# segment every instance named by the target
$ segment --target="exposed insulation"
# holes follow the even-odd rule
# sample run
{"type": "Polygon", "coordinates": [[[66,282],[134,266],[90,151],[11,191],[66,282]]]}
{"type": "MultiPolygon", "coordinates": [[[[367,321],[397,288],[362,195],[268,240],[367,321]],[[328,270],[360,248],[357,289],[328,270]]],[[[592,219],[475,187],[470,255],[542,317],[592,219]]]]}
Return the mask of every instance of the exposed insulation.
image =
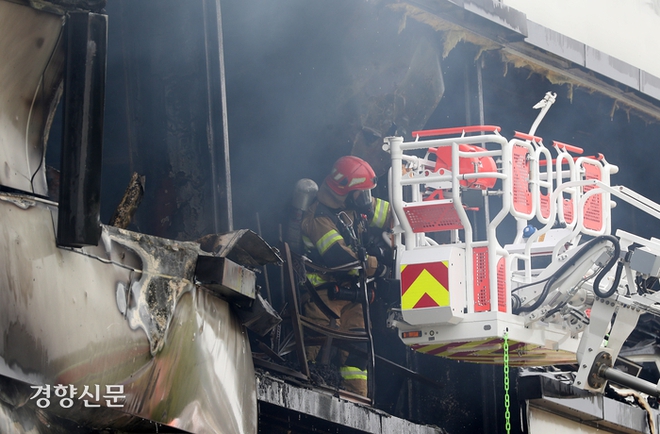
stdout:
{"type": "Polygon", "coordinates": [[[552,84],[559,85],[569,84],[575,86],[581,85],[576,81],[563,74],[557,72],[518,56],[510,52],[502,50],[501,53],[502,59],[507,65],[510,64],[516,68],[525,68],[529,70],[533,73],[536,73],[542,75],[548,79],[552,84]]]}
{"type": "Polygon", "coordinates": [[[568,99],[572,102],[575,87],[580,87],[589,92],[597,92],[613,99],[613,109],[611,114],[612,118],[617,109],[623,109],[629,117],[631,111],[648,123],[660,121],[660,113],[649,107],[644,107],[644,103],[637,104],[635,97],[628,94],[626,96],[631,98],[630,102],[615,96],[617,90],[608,91],[605,82],[602,87],[597,84],[591,85],[588,80],[584,81],[561,72],[560,68],[550,68],[525,56],[521,56],[504,48],[506,47],[490,39],[452,22],[448,21],[433,13],[416,6],[405,3],[396,3],[388,6],[393,10],[403,13],[405,17],[401,25],[405,27],[406,19],[411,18],[422,23],[428,25],[436,31],[443,33],[443,50],[442,55],[445,59],[453,49],[461,42],[468,42],[480,48],[474,59],[478,59],[484,51],[499,51],[505,66],[504,75],[510,65],[516,68],[524,68],[535,74],[539,74],[545,78],[554,85],[567,85],[568,99]]]}
{"type": "Polygon", "coordinates": [[[631,112],[635,114],[646,122],[657,122],[660,118],[660,113],[637,109],[632,105],[627,103],[626,100],[615,98],[611,92],[604,91],[598,86],[590,86],[589,84],[571,77],[558,71],[549,68],[530,59],[517,55],[509,50],[501,50],[500,52],[505,68],[504,76],[506,75],[509,64],[516,68],[524,68],[534,73],[541,75],[554,85],[566,85],[568,90],[567,97],[572,102],[575,88],[580,87],[590,93],[596,92],[613,99],[611,113],[609,118],[613,118],[617,110],[621,109],[625,111],[629,120],[631,112]]]}
{"type": "Polygon", "coordinates": [[[568,85],[568,99],[572,101],[574,87],[580,86],[580,83],[563,74],[554,71],[509,52],[501,49],[502,45],[456,24],[443,19],[434,14],[409,4],[398,3],[389,6],[393,9],[404,13],[404,22],[409,17],[430,26],[435,30],[444,34],[443,49],[442,57],[446,58],[459,42],[466,41],[480,48],[475,58],[478,59],[484,51],[500,50],[505,67],[505,76],[509,63],[517,68],[525,68],[546,78],[554,85],[568,85]]]}
{"type": "Polygon", "coordinates": [[[500,45],[491,40],[453,23],[445,20],[431,13],[412,5],[404,3],[398,3],[389,6],[394,10],[404,13],[405,20],[409,17],[417,21],[428,25],[438,32],[444,33],[443,51],[442,55],[445,59],[451,51],[456,47],[458,43],[463,41],[468,42],[480,47],[480,50],[476,57],[478,58],[483,51],[501,49],[500,45]]]}
{"type": "Polygon", "coordinates": [[[479,47],[475,60],[479,58],[483,52],[488,51],[499,50],[505,67],[504,74],[506,76],[509,64],[516,68],[526,68],[532,73],[540,74],[548,79],[554,85],[568,85],[568,99],[572,102],[574,87],[580,86],[579,82],[567,76],[509,52],[505,50],[501,50],[503,46],[493,41],[456,24],[441,18],[434,14],[409,4],[403,3],[398,3],[389,6],[393,9],[403,13],[405,17],[402,21],[404,27],[408,17],[430,26],[435,30],[444,34],[442,57],[446,58],[453,49],[463,40],[479,47]]]}
{"type": "Polygon", "coordinates": [[[516,68],[523,68],[527,69],[532,73],[540,74],[545,77],[548,81],[554,85],[567,85],[568,89],[568,98],[572,103],[574,87],[579,87],[582,85],[576,80],[572,79],[566,75],[551,70],[543,66],[504,50],[500,51],[505,67],[504,75],[506,76],[509,64],[516,68]]]}
{"type": "Polygon", "coordinates": [[[649,432],[652,434],[657,434],[656,426],[655,425],[653,415],[653,409],[649,404],[647,400],[647,395],[637,391],[630,389],[625,389],[614,386],[610,386],[616,391],[616,393],[622,397],[630,397],[633,402],[627,401],[634,405],[637,405],[641,408],[646,411],[647,417],[647,421],[649,428],[649,432]]]}

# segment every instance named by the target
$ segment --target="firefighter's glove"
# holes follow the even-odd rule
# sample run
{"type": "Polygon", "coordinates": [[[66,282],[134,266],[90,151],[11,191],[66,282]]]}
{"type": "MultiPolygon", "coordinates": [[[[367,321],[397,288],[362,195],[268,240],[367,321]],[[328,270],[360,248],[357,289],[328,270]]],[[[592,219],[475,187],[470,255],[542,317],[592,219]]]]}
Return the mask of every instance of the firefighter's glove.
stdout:
{"type": "Polygon", "coordinates": [[[383,278],[389,275],[389,269],[384,263],[379,263],[378,259],[374,256],[367,256],[367,266],[366,273],[368,277],[373,277],[377,279],[379,278],[383,278]]]}
{"type": "Polygon", "coordinates": [[[378,279],[387,277],[389,274],[389,268],[385,265],[381,263],[379,263],[374,275],[375,278],[378,279]]]}
{"type": "Polygon", "coordinates": [[[367,248],[367,252],[369,256],[373,256],[377,258],[379,261],[385,259],[385,249],[382,247],[373,243],[371,243],[367,248]]]}
{"type": "Polygon", "coordinates": [[[375,256],[372,256],[368,255],[366,259],[366,275],[369,277],[373,277],[378,270],[379,265],[378,260],[375,256]]]}

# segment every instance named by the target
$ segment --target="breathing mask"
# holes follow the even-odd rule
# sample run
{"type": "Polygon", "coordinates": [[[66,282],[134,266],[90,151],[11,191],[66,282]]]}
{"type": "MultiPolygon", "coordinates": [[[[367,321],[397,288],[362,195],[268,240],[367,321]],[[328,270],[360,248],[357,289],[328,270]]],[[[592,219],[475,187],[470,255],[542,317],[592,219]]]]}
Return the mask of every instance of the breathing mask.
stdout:
{"type": "Polygon", "coordinates": [[[367,216],[367,219],[371,219],[373,217],[374,213],[372,201],[371,190],[360,190],[357,194],[353,193],[349,194],[346,200],[347,205],[349,208],[367,216]]]}

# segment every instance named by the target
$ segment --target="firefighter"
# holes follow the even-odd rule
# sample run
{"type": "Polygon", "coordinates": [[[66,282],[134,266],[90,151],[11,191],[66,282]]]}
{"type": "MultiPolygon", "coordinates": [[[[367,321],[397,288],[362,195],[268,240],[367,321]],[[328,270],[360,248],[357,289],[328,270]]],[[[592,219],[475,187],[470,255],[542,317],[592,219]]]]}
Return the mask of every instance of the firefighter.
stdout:
{"type": "MultiPolygon", "coordinates": [[[[330,173],[320,186],[316,199],[304,214],[301,224],[303,239],[310,252],[313,261],[327,268],[341,268],[342,271],[308,273],[308,277],[320,298],[338,317],[336,326],[342,331],[365,332],[362,305],[364,290],[359,287],[359,272],[362,268],[367,277],[374,279],[385,277],[388,273],[385,257],[388,246],[383,246],[383,232],[391,228],[392,220],[390,205],[387,201],[371,197],[371,191],[376,185],[377,179],[371,165],[356,156],[345,156],[336,161],[330,173]]],[[[362,344],[362,351],[344,352],[340,356],[340,371],[342,378],[342,389],[367,397],[367,344],[362,344]]],[[[303,306],[304,314],[320,325],[330,327],[331,321],[313,301],[309,300],[303,306]]],[[[319,353],[320,347],[309,347],[307,353],[309,360],[314,361],[319,353]]]]}

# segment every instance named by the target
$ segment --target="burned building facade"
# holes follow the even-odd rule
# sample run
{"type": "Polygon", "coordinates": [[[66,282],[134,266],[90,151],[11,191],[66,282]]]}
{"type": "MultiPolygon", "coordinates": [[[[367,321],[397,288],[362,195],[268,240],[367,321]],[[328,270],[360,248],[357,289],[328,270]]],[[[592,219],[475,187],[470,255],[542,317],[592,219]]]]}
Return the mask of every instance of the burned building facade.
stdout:
{"type": "MultiPolygon", "coordinates": [[[[373,337],[376,350],[375,393],[366,410],[312,391],[318,384],[298,363],[294,350],[285,351],[271,332],[264,337],[242,327],[225,295],[191,288],[200,282],[199,257],[223,258],[217,243],[203,250],[196,241],[207,235],[250,230],[242,242],[252,244],[252,232],[260,237],[257,258],[242,263],[255,274],[257,292],[280,314],[286,314],[288,277],[282,245],[294,184],[303,177],[321,182],[338,156],[357,155],[369,162],[382,180],[387,179],[391,156],[382,150],[383,137],[397,135],[410,141],[414,130],[488,124],[501,126],[504,135],[529,131],[537,113],[531,107],[548,91],[556,93],[556,102],[534,134],[582,147],[587,155],[602,153],[621,168],[616,182],[633,188],[654,202],[660,202],[653,178],[655,141],[660,132],[660,78],[532,21],[521,11],[494,1],[366,1],[236,0],[79,2],[3,1],[1,53],[9,59],[18,48],[41,56],[33,64],[19,55],[2,73],[4,105],[2,146],[8,156],[0,180],[6,213],[3,222],[6,247],[3,306],[13,306],[1,311],[5,427],[16,429],[34,408],[34,400],[26,400],[25,385],[47,380],[123,385],[132,397],[129,419],[109,411],[99,418],[88,412],[74,424],[145,433],[156,422],[160,431],[275,432],[506,432],[502,366],[455,362],[410,351],[386,325],[386,305],[372,305],[373,337]],[[104,295],[88,301],[89,290],[74,273],[56,284],[57,288],[73,286],[74,295],[51,294],[37,307],[19,297],[28,273],[9,257],[58,257],[54,227],[59,227],[59,246],[69,249],[55,266],[57,275],[67,276],[72,266],[85,268],[95,279],[111,281],[104,295]],[[84,44],[81,55],[105,59],[77,95],[70,94],[80,79],[65,80],[67,27],[77,13],[84,17],[85,42],[96,41],[96,53],[84,44]],[[82,315],[61,330],[95,324],[81,348],[62,347],[57,339],[34,330],[62,327],[32,320],[62,299],[60,309],[82,315]],[[130,354],[100,372],[74,371],[69,378],[61,375],[82,353],[115,354],[109,345],[128,338],[130,354]],[[134,172],[142,178],[143,197],[124,230],[108,225],[134,172]],[[48,220],[39,236],[44,244],[24,249],[9,225],[22,225],[11,208],[27,209],[34,222],[48,220]],[[71,225],[72,242],[64,242],[63,199],[79,224],[92,230],[81,234],[100,243],[81,241],[80,226],[71,225]],[[80,128],[87,128],[86,149],[73,164],[70,144],[80,128]],[[78,189],[58,189],[47,167],[67,185],[85,184],[78,189]],[[112,314],[93,314],[111,300],[112,314]],[[121,331],[101,332],[117,321],[121,331]],[[195,353],[197,358],[177,358],[178,352],[195,353]],[[197,365],[208,354],[214,362],[197,365]],[[84,264],[76,254],[100,265],[84,264]],[[159,389],[159,399],[144,392],[159,389]]],[[[639,216],[622,204],[612,223],[644,236],[655,236],[657,222],[639,216]]],[[[511,389],[513,432],[524,430],[517,414],[531,400],[511,389]]],[[[631,346],[657,334],[656,319],[649,319],[632,337],[631,346]]],[[[50,422],[70,430],[65,412],[50,415],[50,422]]],[[[35,272],[45,295],[51,284],[48,275],[35,272]]],[[[39,423],[21,425],[25,432],[47,432],[39,423]]],[[[389,183],[382,181],[374,193],[387,199],[389,183]]],[[[28,234],[31,222],[17,232],[28,234]]]]}

